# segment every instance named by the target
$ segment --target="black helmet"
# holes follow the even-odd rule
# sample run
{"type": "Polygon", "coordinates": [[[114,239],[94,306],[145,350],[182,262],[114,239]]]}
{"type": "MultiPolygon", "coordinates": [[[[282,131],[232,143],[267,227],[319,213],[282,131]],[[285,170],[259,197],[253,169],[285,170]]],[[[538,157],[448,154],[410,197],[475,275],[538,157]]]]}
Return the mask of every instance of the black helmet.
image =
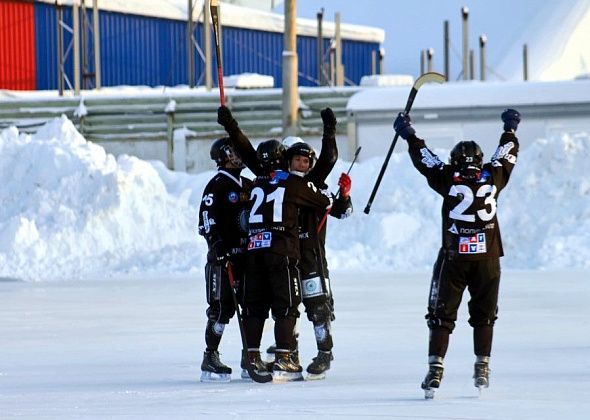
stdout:
{"type": "Polygon", "coordinates": [[[309,168],[312,168],[316,159],[316,155],[315,151],[309,144],[302,142],[298,142],[290,146],[286,151],[286,155],[289,162],[291,161],[294,156],[301,156],[308,157],[310,162],[309,168]]]}
{"type": "Polygon", "coordinates": [[[286,170],[287,164],[285,153],[285,147],[278,141],[273,139],[262,142],[258,145],[256,153],[259,161],[265,170],[269,172],[278,169],[286,170]]]}
{"type": "Polygon", "coordinates": [[[450,154],[450,162],[459,172],[462,177],[466,179],[472,179],[477,178],[478,174],[481,170],[483,162],[483,153],[479,145],[474,141],[461,141],[455,145],[450,154]]]}
{"type": "Polygon", "coordinates": [[[210,151],[210,155],[211,159],[215,161],[218,167],[224,166],[227,162],[231,162],[236,166],[240,168],[244,166],[242,161],[238,154],[234,150],[231,144],[229,137],[225,137],[217,140],[212,144],[210,151]]]}

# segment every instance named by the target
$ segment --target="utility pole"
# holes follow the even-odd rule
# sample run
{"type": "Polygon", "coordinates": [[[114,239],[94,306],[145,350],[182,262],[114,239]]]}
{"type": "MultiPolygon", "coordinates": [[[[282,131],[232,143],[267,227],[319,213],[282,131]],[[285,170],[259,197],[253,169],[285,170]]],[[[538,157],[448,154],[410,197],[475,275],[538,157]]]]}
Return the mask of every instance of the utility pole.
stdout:
{"type": "Polygon", "coordinates": [[[427,56],[427,70],[428,72],[432,72],[433,70],[433,63],[434,49],[432,48],[428,48],[426,52],[427,56]]]}
{"type": "Polygon", "coordinates": [[[485,82],[486,78],[486,48],[487,38],[485,34],[482,34],[479,39],[480,45],[480,80],[485,82]]]}
{"type": "Polygon", "coordinates": [[[524,81],[528,81],[528,48],[527,44],[523,44],[523,79],[524,81]]]}
{"type": "Polygon", "coordinates": [[[100,0],[93,0],[93,30],[94,52],[94,63],[95,85],[95,89],[101,89],[101,63],[100,40],[99,18],[98,1],[100,0]]]}
{"type": "Polygon", "coordinates": [[[283,136],[296,135],[298,123],[298,59],[296,47],[297,28],[296,27],[296,0],[286,0],[284,8],[285,11],[284,22],[285,20],[282,79],[282,86],[283,92],[282,96],[283,120],[283,136]]]}
{"type": "Polygon", "coordinates": [[[470,75],[469,64],[469,53],[468,30],[468,20],[469,10],[465,5],[462,9],[463,33],[463,80],[469,80],[470,75]]]}
{"type": "Polygon", "coordinates": [[[448,81],[450,76],[449,53],[450,40],[449,33],[449,21],[445,19],[444,24],[444,73],[446,80],[447,81],[448,81]]]}
{"type": "Polygon", "coordinates": [[[81,71],[80,64],[80,27],[79,23],[80,13],[79,0],[74,0],[72,6],[73,28],[72,27],[73,35],[73,48],[74,70],[74,94],[78,97],[80,94],[80,90],[81,80],[80,75],[81,71]]]}
{"type": "Polygon", "coordinates": [[[318,72],[318,82],[321,87],[325,84],[324,80],[325,80],[324,76],[323,43],[323,17],[324,9],[322,8],[317,14],[318,35],[317,36],[317,50],[318,72]]]}
{"type": "Polygon", "coordinates": [[[205,53],[205,86],[207,91],[211,91],[213,86],[212,67],[211,23],[211,19],[210,0],[204,0],[204,13],[203,38],[205,53]]]}
{"type": "Polygon", "coordinates": [[[193,0],[188,0],[187,11],[187,46],[188,82],[189,88],[193,88],[195,85],[195,62],[194,58],[193,37],[194,28],[193,21],[193,0]]]}
{"type": "Polygon", "coordinates": [[[335,74],[335,86],[344,86],[344,71],[342,63],[342,53],[341,30],[341,16],[339,12],[335,12],[335,38],[336,42],[335,49],[335,65],[336,69],[335,74]]]}

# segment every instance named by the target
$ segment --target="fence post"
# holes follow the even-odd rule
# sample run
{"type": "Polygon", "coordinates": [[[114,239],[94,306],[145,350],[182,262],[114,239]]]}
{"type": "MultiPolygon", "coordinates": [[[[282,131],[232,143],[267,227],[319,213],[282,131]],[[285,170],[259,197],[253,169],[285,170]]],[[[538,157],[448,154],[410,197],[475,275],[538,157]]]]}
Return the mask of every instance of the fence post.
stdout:
{"type": "Polygon", "coordinates": [[[167,118],[167,166],[169,170],[174,170],[174,118],[176,103],[172,98],[166,106],[165,111],[167,118]]]}

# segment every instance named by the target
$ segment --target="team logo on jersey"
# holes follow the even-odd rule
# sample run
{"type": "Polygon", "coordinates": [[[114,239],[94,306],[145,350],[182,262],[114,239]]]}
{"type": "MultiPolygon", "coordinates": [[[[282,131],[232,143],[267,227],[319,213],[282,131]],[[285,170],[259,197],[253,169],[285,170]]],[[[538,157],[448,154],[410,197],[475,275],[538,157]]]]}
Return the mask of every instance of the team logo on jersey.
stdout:
{"type": "Polygon", "coordinates": [[[247,248],[248,250],[264,248],[270,248],[272,245],[272,232],[262,232],[255,235],[250,236],[249,241],[247,248]]]}
{"type": "Polygon", "coordinates": [[[230,192],[228,198],[231,203],[237,203],[239,199],[239,195],[235,192],[231,191],[233,192],[230,192]]]}
{"type": "Polygon", "coordinates": [[[459,238],[459,254],[479,254],[487,252],[486,241],[485,233],[479,233],[472,236],[459,238]]]}
{"type": "Polygon", "coordinates": [[[285,180],[289,177],[289,173],[281,170],[277,170],[271,173],[271,180],[268,182],[272,185],[275,185],[279,183],[280,180],[285,180]]]}
{"type": "Polygon", "coordinates": [[[477,183],[485,183],[489,179],[491,175],[489,171],[487,170],[482,170],[477,181],[477,183]]]}

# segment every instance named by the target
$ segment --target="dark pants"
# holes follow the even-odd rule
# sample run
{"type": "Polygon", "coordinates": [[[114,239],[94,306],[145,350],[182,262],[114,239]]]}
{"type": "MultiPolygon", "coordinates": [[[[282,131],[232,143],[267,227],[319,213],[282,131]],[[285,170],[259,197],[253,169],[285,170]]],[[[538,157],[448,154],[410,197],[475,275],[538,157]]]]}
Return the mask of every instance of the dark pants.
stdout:
{"type": "MultiPolygon", "coordinates": [[[[206,295],[208,306],[206,312],[208,320],[205,332],[205,339],[207,350],[216,350],[218,349],[225,326],[235,314],[235,305],[233,299],[232,292],[226,267],[222,265],[207,263],[205,267],[206,291],[206,295]]],[[[236,284],[238,299],[240,295],[239,291],[243,282],[243,262],[239,255],[232,258],[232,270],[236,284]]]]}
{"type": "Polygon", "coordinates": [[[468,322],[474,329],[474,346],[476,355],[488,355],[491,350],[492,333],[498,310],[497,306],[500,280],[500,267],[499,258],[486,259],[475,261],[461,261],[449,258],[442,249],[434,266],[428,306],[427,323],[432,332],[429,353],[441,356],[446,352],[445,336],[448,344],[448,335],[454,330],[458,310],[465,289],[469,290],[470,298],[468,304],[470,317],[468,322]]]}
{"type": "Polygon", "coordinates": [[[259,348],[262,335],[262,329],[270,311],[276,323],[275,328],[275,339],[278,349],[290,349],[293,341],[295,322],[299,315],[298,306],[301,302],[301,288],[296,259],[277,254],[258,251],[248,253],[247,269],[244,284],[244,317],[247,333],[248,348],[259,348]]]}

